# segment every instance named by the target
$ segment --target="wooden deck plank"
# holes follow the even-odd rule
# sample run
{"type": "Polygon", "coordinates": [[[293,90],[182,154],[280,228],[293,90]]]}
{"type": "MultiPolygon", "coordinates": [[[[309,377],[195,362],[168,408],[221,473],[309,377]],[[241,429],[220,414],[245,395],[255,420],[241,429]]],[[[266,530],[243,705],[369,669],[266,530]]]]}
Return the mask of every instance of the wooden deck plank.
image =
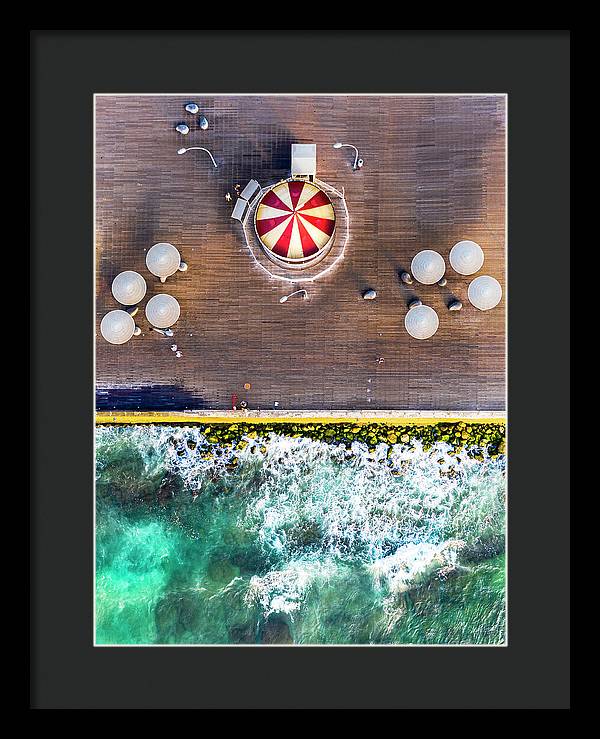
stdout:
{"type": "Polygon", "coordinates": [[[448,271],[448,286],[401,286],[397,277],[420,248],[436,248],[446,259],[453,243],[466,237],[481,243],[486,257],[482,272],[497,277],[505,290],[505,100],[503,96],[343,97],[202,97],[195,97],[211,126],[205,133],[196,128],[184,138],[173,130],[176,122],[193,119],[182,110],[187,99],[179,96],[97,96],[96,101],[96,191],[97,327],[105,312],[117,307],[110,293],[110,282],[122,269],[135,269],[147,277],[149,297],[163,291],[175,295],[183,309],[172,341],[150,331],[141,309],[137,318],[144,335],[118,347],[107,344],[97,331],[96,377],[99,409],[227,409],[234,391],[254,408],[271,409],[331,409],[503,410],[505,406],[505,295],[497,309],[483,313],[470,306],[465,295],[470,279],[448,271]],[[318,178],[346,191],[352,229],[344,260],[327,277],[309,286],[310,300],[277,301],[293,287],[267,278],[252,261],[224,193],[254,177],[263,185],[287,177],[292,143],[317,143],[318,178]],[[145,269],[145,251],[159,240],[177,245],[190,269],[161,284],[145,269]],[[418,342],[404,331],[405,303],[414,294],[439,311],[441,327],[431,340],[418,342]],[[336,139],[358,145],[366,166],[354,174],[351,149],[333,150],[336,139]],[[220,163],[215,171],[203,151],[177,156],[179,146],[207,145],[220,163]],[[444,303],[454,294],[465,304],[462,312],[448,313],[444,303]],[[363,301],[360,292],[368,286],[378,290],[376,301],[363,301]],[[169,347],[175,341],[184,355],[177,359],[169,347]],[[242,389],[245,382],[253,384],[248,394],[242,389]]]}

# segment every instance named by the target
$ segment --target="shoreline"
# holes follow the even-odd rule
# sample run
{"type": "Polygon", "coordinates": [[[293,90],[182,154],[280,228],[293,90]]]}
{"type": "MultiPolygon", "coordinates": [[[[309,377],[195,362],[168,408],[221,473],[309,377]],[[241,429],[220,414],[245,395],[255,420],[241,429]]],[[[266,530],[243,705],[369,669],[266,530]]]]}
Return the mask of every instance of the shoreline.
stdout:
{"type": "Polygon", "coordinates": [[[434,425],[443,421],[450,423],[468,422],[506,425],[507,416],[505,411],[462,411],[362,410],[353,412],[337,410],[319,412],[315,411],[250,410],[246,413],[239,411],[208,410],[204,411],[118,411],[96,411],[95,418],[95,425],[129,425],[148,424],[171,425],[189,425],[246,423],[257,424],[284,424],[292,422],[307,424],[325,424],[352,423],[357,425],[375,423],[390,425],[434,425]]]}
{"type": "MultiPolygon", "coordinates": [[[[129,428],[138,425],[185,427],[199,431],[203,439],[187,442],[187,449],[208,452],[215,447],[227,447],[233,451],[244,449],[249,443],[268,442],[267,436],[272,433],[293,438],[306,438],[330,444],[351,446],[355,442],[363,442],[372,453],[379,444],[385,444],[390,449],[397,445],[412,446],[412,442],[420,442],[425,452],[439,442],[449,444],[455,453],[463,449],[482,450],[474,455],[477,459],[484,451],[493,458],[506,453],[506,419],[417,419],[364,419],[359,420],[344,418],[322,420],[305,418],[272,419],[236,418],[223,422],[218,416],[211,419],[197,420],[193,425],[180,419],[176,422],[116,423],[109,420],[98,423],[98,427],[129,428]]],[[[266,453],[265,443],[260,450],[266,453]]]]}

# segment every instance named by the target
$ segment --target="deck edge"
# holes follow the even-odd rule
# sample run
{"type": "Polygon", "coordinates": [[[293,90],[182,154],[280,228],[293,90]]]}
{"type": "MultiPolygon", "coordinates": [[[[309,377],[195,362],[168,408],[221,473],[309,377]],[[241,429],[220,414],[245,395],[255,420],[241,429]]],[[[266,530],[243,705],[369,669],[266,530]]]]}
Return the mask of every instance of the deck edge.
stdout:
{"type": "Polygon", "coordinates": [[[246,414],[240,411],[97,411],[95,421],[96,425],[110,424],[127,425],[150,424],[199,424],[214,423],[225,424],[238,422],[257,423],[286,423],[290,422],[313,423],[334,423],[347,422],[358,423],[417,424],[433,424],[442,421],[456,422],[467,421],[482,423],[506,423],[507,417],[505,411],[424,411],[406,410],[382,411],[326,411],[321,414],[317,411],[250,411],[246,414]]]}

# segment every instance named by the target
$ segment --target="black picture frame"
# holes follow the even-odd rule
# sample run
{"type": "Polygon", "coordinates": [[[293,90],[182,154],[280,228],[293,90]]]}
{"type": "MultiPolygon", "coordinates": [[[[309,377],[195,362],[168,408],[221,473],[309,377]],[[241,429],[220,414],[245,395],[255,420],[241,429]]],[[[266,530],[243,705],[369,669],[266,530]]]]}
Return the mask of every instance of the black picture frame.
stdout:
{"type": "Polygon", "coordinates": [[[31,708],[72,709],[119,708],[140,709],[341,708],[564,709],[569,707],[569,355],[570,31],[54,31],[35,30],[30,34],[31,126],[31,325],[32,329],[31,374],[31,708]],[[509,644],[503,648],[234,648],[93,648],[92,626],[93,354],[93,93],[188,92],[213,92],[508,93],[508,336],[509,494],[508,562],[509,644]],[[303,49],[303,64],[270,64],[268,75],[260,74],[261,59],[292,58],[298,49],[303,49]],[[549,281],[560,273],[560,307],[550,303],[549,281]]]}

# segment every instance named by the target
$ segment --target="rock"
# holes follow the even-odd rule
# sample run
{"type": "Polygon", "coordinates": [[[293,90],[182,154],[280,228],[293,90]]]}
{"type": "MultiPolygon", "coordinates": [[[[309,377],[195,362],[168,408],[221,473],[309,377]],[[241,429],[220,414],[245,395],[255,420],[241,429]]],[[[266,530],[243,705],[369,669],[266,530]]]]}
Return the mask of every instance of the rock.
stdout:
{"type": "Polygon", "coordinates": [[[256,639],[254,625],[249,624],[247,625],[235,625],[229,628],[229,634],[230,642],[233,643],[240,644],[255,643],[256,639]]]}
{"type": "Polygon", "coordinates": [[[183,479],[180,476],[170,472],[167,472],[161,481],[160,486],[157,492],[157,499],[160,501],[164,501],[175,497],[183,493],[184,489],[183,479]]]}
{"type": "Polygon", "coordinates": [[[260,642],[264,644],[293,644],[293,640],[287,623],[280,619],[274,618],[265,623],[261,631],[260,642]]]}
{"type": "Polygon", "coordinates": [[[154,618],[159,642],[170,643],[177,643],[183,641],[185,636],[196,633],[200,628],[200,619],[201,609],[199,609],[197,599],[193,594],[187,593],[173,592],[161,597],[154,610],[154,618]]]}
{"type": "Polygon", "coordinates": [[[240,574],[240,569],[230,562],[217,557],[216,557],[211,560],[207,569],[207,574],[208,578],[222,586],[227,584],[240,574]]]}
{"type": "Polygon", "coordinates": [[[461,554],[461,559],[466,562],[473,563],[478,562],[496,556],[504,551],[505,547],[505,539],[503,534],[491,534],[484,537],[479,538],[472,544],[466,547],[461,554]]]}
{"type": "Polygon", "coordinates": [[[286,536],[288,544],[292,546],[303,550],[319,543],[324,535],[320,524],[316,521],[305,521],[286,530],[286,536]]]}
{"type": "Polygon", "coordinates": [[[367,300],[371,300],[376,299],[377,295],[376,291],[372,289],[368,289],[362,294],[363,299],[367,300]]]}

